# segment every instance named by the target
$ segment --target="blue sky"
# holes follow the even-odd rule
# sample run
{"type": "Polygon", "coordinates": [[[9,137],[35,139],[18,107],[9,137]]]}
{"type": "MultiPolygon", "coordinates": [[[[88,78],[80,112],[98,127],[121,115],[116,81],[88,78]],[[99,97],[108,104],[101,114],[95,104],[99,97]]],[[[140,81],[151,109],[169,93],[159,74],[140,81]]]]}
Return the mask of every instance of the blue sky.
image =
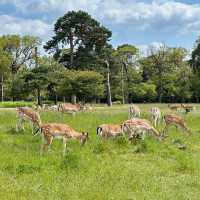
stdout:
{"type": "Polygon", "coordinates": [[[190,49],[194,46],[195,41],[200,35],[200,0],[0,0],[0,35],[7,34],[30,34],[40,36],[45,42],[53,35],[53,25],[58,17],[70,10],[85,10],[107,27],[113,32],[113,35],[111,43],[115,46],[125,43],[129,43],[138,46],[141,50],[145,51],[148,45],[158,45],[162,42],[169,46],[173,46],[177,47],[181,46],[190,49]]]}

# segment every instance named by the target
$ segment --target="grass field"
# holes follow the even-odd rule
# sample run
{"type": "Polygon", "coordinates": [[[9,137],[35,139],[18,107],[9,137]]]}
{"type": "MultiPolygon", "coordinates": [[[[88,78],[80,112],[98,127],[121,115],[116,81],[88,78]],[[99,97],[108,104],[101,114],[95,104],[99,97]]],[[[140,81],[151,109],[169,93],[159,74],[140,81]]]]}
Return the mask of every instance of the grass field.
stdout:
{"type": "MultiPolygon", "coordinates": [[[[197,110],[185,116],[181,113],[185,118],[189,127],[192,129],[193,135],[190,137],[181,130],[176,131],[176,129],[172,127],[169,132],[169,136],[165,141],[159,142],[150,137],[147,138],[143,141],[138,141],[132,144],[128,142],[126,138],[105,141],[96,137],[96,126],[102,123],[120,123],[127,118],[127,106],[115,106],[112,108],[102,107],[98,106],[93,112],[80,113],[73,117],[67,114],[63,116],[59,113],[47,112],[42,112],[41,115],[43,122],[59,122],[68,123],[78,130],[84,130],[88,131],[90,135],[90,139],[83,148],[80,146],[78,141],[70,141],[67,146],[67,155],[63,158],[61,141],[54,141],[52,145],[51,150],[42,156],[39,153],[41,142],[40,136],[33,137],[31,134],[31,129],[27,123],[26,128],[26,132],[15,133],[16,115],[15,110],[0,110],[0,199],[18,200],[25,200],[29,199],[34,200],[58,200],[62,199],[71,200],[177,200],[200,200],[200,107],[196,106],[197,110]],[[186,146],[185,150],[178,149],[177,145],[172,142],[177,139],[186,146]]],[[[144,117],[148,118],[148,111],[152,105],[148,104],[140,105],[144,117]]],[[[167,105],[158,105],[164,113],[169,112],[167,105]]],[[[162,130],[164,123],[158,128],[162,130]]]]}

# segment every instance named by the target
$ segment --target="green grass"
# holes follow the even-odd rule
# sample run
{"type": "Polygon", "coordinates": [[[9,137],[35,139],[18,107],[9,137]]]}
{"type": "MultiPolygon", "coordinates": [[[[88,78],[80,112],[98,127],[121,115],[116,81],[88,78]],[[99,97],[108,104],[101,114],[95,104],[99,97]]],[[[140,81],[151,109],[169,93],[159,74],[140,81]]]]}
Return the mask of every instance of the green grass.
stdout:
{"type": "MultiPolygon", "coordinates": [[[[54,141],[49,152],[41,156],[39,152],[41,141],[40,136],[33,137],[28,123],[26,126],[26,131],[17,133],[15,132],[16,114],[14,110],[0,110],[0,199],[23,200],[31,199],[50,200],[60,199],[75,200],[172,200],[199,200],[200,194],[200,116],[198,104],[196,111],[187,115],[181,114],[186,120],[193,133],[192,138],[181,130],[176,131],[176,128],[170,128],[169,136],[165,141],[159,142],[150,137],[147,138],[143,141],[137,141],[133,143],[129,143],[126,138],[120,138],[116,140],[110,140],[106,141],[96,137],[96,126],[102,123],[120,123],[127,118],[127,106],[116,105],[111,108],[97,106],[93,112],[80,113],[73,117],[67,114],[63,116],[59,113],[47,112],[42,112],[41,115],[43,122],[61,122],[69,124],[78,130],[83,130],[88,131],[90,135],[90,139],[83,148],[78,141],[70,141],[67,145],[67,155],[63,158],[61,141],[54,141]],[[177,142],[184,144],[187,149],[181,150],[177,147],[177,142]]],[[[148,118],[148,111],[153,104],[140,105],[144,117],[148,118]]],[[[159,105],[163,112],[168,112],[167,105],[159,105]]],[[[163,123],[158,129],[163,129],[163,123]]]]}
{"type": "Polygon", "coordinates": [[[15,102],[10,101],[6,101],[4,102],[0,102],[0,108],[13,108],[18,107],[29,106],[33,105],[33,102],[19,101],[13,101],[15,102]]]}

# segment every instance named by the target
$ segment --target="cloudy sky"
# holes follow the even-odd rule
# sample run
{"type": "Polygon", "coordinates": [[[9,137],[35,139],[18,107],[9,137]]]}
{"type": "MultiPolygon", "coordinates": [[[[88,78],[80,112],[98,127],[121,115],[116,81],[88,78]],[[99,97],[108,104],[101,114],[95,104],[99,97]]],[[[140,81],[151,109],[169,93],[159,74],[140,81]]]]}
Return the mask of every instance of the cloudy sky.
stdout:
{"type": "Polygon", "coordinates": [[[143,48],[147,45],[163,42],[170,46],[182,46],[189,49],[193,47],[195,41],[200,35],[200,0],[0,0],[0,35],[5,34],[30,34],[39,36],[44,40],[49,39],[52,34],[53,25],[56,19],[65,13],[70,10],[85,10],[107,27],[113,32],[113,35],[111,43],[115,46],[125,43],[133,44],[143,48]]]}

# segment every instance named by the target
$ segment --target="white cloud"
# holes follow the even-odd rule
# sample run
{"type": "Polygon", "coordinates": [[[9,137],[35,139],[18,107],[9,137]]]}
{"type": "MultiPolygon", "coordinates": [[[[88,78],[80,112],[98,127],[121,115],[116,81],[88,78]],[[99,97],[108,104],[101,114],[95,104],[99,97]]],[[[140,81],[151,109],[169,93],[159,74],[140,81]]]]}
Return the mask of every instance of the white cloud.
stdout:
{"type": "Polygon", "coordinates": [[[61,16],[65,13],[70,10],[84,10],[101,20],[105,20],[110,21],[110,23],[133,25],[137,29],[142,29],[144,30],[148,28],[161,29],[172,29],[176,31],[181,33],[185,33],[189,31],[192,31],[200,33],[200,25],[199,27],[200,19],[200,4],[189,4],[178,2],[174,0],[154,0],[148,3],[144,1],[132,0],[65,0],[1,0],[0,4],[4,4],[9,3],[14,5],[18,9],[22,12],[29,13],[29,12],[40,13],[47,16],[61,16]]]}
{"type": "Polygon", "coordinates": [[[51,35],[52,31],[52,25],[46,23],[40,20],[24,19],[10,16],[6,15],[0,15],[0,27],[2,27],[0,30],[0,35],[7,34],[21,34],[25,35],[26,34],[38,36],[42,38],[48,37],[51,35]]]}

